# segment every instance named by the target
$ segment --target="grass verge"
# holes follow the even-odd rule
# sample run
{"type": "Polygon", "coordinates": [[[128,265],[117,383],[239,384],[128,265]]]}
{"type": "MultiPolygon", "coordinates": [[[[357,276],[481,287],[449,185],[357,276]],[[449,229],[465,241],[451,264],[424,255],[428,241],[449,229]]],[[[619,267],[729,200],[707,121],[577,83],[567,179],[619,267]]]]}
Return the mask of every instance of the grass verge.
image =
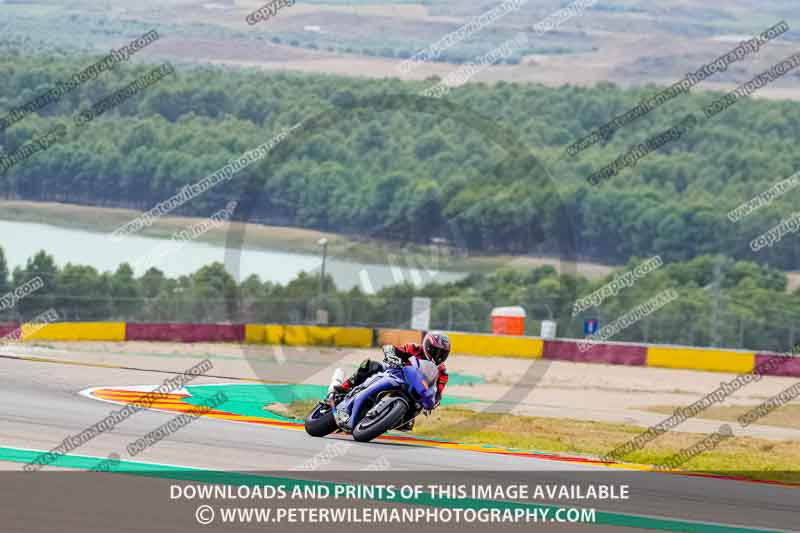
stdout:
{"type": "MultiPolygon", "coordinates": [[[[757,423],[763,425],[796,429],[800,429],[800,405],[792,404],[782,406],[764,417],[759,419],[757,423]]],[[[749,406],[742,406],[735,405],[731,406],[713,406],[706,409],[697,415],[697,418],[736,422],[738,417],[748,412],[756,406],[751,405],[749,406]]],[[[641,409],[664,414],[672,415],[679,406],[649,406],[641,409]]]]}
{"type": "MultiPolygon", "coordinates": [[[[633,425],[479,412],[459,407],[441,407],[428,418],[419,417],[413,432],[415,436],[473,444],[493,445],[518,449],[548,452],[564,452],[599,457],[641,433],[645,429],[633,425]]],[[[800,441],[773,441],[748,437],[733,437],[724,441],[716,448],[696,456],[682,466],[685,471],[719,474],[738,475],[753,479],[792,482],[800,482],[800,441]]],[[[706,435],[672,431],[660,436],[642,449],[632,453],[623,459],[628,462],[657,465],[683,450],[701,441],[706,435]]],[[[310,400],[289,404],[288,414],[302,420],[317,402],[310,400]]]]}

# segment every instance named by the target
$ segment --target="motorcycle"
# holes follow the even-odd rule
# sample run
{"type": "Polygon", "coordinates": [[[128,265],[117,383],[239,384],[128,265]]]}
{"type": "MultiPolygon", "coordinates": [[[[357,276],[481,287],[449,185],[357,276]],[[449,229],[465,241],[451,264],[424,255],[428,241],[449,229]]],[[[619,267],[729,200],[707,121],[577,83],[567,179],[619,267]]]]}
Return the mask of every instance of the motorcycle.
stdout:
{"type": "MultiPolygon", "coordinates": [[[[310,436],[322,437],[335,432],[351,433],[355,441],[367,442],[393,429],[403,426],[424,411],[427,413],[434,409],[437,391],[438,368],[432,361],[411,356],[408,366],[391,366],[367,379],[364,383],[337,397],[333,395],[318,403],[305,420],[305,429],[310,436]]],[[[333,392],[333,386],[344,382],[344,371],[337,369],[328,392],[333,392]]]]}

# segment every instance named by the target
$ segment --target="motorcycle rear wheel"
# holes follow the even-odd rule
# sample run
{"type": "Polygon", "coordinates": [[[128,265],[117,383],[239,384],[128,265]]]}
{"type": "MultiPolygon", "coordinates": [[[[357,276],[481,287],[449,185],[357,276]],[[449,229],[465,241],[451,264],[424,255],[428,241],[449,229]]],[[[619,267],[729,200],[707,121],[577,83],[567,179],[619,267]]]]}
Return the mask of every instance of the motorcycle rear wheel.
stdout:
{"type": "Polygon", "coordinates": [[[374,419],[366,417],[357,424],[352,433],[354,440],[361,442],[368,442],[388,431],[395,428],[401,424],[406,414],[408,407],[403,401],[394,401],[388,409],[380,418],[374,419]]]}
{"type": "Polygon", "coordinates": [[[338,427],[334,418],[333,411],[330,407],[320,402],[306,418],[304,426],[307,433],[312,436],[317,437],[323,437],[336,431],[338,427]]]}

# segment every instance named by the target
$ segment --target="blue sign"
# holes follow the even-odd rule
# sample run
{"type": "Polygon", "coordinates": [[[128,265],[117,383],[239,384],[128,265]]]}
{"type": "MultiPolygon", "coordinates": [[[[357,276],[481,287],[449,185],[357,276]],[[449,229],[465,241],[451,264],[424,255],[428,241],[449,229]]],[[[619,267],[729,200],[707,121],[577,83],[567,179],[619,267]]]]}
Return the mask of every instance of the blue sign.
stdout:
{"type": "Polygon", "coordinates": [[[584,319],[584,335],[591,335],[596,333],[598,329],[598,319],[584,319]]]}

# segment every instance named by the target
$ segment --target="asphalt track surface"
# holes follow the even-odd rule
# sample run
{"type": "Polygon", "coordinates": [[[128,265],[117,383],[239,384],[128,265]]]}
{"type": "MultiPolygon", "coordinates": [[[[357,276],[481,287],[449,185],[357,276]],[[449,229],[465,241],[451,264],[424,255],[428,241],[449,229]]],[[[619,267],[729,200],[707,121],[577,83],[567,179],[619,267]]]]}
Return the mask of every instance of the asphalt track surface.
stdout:
{"type": "MultiPolygon", "coordinates": [[[[290,471],[329,447],[333,439],[314,439],[299,431],[201,418],[132,459],[127,456],[126,445],[173,418],[174,414],[143,410],[71,453],[103,458],[114,452],[130,460],[225,471],[290,471]]],[[[90,387],[159,384],[170,375],[158,371],[105,368],[0,358],[0,447],[51,450],[67,436],[76,434],[107,416],[112,406],[80,395],[80,391],[90,387]]],[[[773,530],[800,531],[800,488],[740,481],[650,472],[638,472],[630,501],[594,502],[598,510],[773,530]]],[[[346,452],[331,458],[320,470],[357,471],[380,458],[393,471],[452,471],[448,478],[490,483],[504,478],[504,472],[522,476],[530,482],[584,479],[588,482],[599,482],[610,470],[599,466],[530,457],[520,457],[383,442],[352,443],[346,452]]],[[[0,461],[0,470],[18,471],[23,466],[18,463],[0,461]]],[[[193,384],[225,383],[231,380],[200,377],[193,384]]],[[[595,531],[608,529],[595,525],[595,531]]]]}

